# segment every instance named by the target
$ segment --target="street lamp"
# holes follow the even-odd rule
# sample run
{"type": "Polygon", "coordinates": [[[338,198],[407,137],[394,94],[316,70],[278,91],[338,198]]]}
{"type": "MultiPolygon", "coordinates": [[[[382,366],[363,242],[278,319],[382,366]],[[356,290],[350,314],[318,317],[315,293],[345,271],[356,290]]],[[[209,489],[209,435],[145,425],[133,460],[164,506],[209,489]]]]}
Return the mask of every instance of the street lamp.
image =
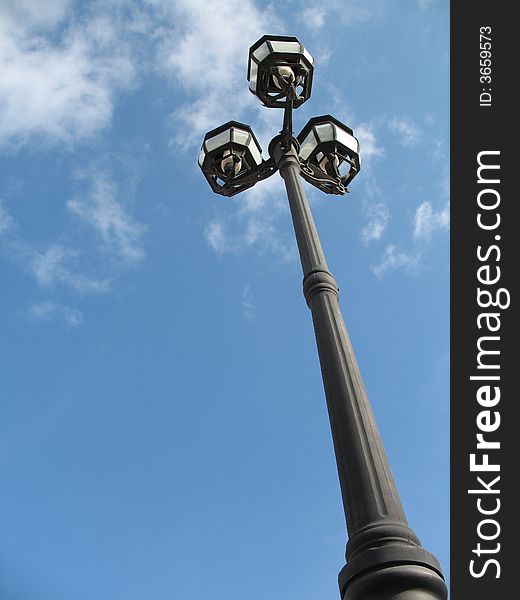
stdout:
{"type": "MultiPolygon", "coordinates": [[[[324,172],[341,183],[345,190],[340,187],[341,193],[345,193],[347,184],[353,179],[360,169],[359,141],[353,136],[353,131],[348,127],[330,115],[311,118],[297,137],[300,146],[299,155],[302,162],[302,176],[320,174],[324,172]]],[[[330,190],[324,188],[309,178],[310,183],[318,187],[327,193],[334,193],[334,189],[330,190]]]]}
{"type": "Polygon", "coordinates": [[[214,192],[230,197],[278,171],[285,183],[303,271],[303,292],[312,315],[322,374],[349,538],[346,550],[346,564],[339,574],[340,595],[343,600],[446,600],[447,590],[438,561],[433,555],[421,547],[419,539],[408,525],[399,497],[339,306],[337,283],[328,268],[303,187],[302,178],[328,194],[346,194],[348,185],[360,170],[359,144],[350,128],[329,115],[312,118],[297,137],[293,138],[292,111],[310,97],[313,68],[313,58],[296,38],[283,36],[264,36],[250,48],[248,75],[250,89],[265,106],[284,108],[283,130],[269,144],[269,159],[261,159],[261,149],[249,126],[232,121],[206,134],[198,162],[214,192]]]}
{"type": "Polygon", "coordinates": [[[296,91],[296,98],[293,107],[298,107],[310,97],[313,71],[313,61],[312,57],[300,42],[295,37],[285,36],[266,36],[261,37],[249,50],[248,77],[250,84],[250,91],[257,96],[264,105],[268,107],[285,108],[286,90],[292,85],[296,91]]]}
{"type": "Polygon", "coordinates": [[[267,165],[261,156],[261,148],[250,126],[231,121],[205,134],[198,162],[213,191],[228,197],[251,187],[258,181],[274,173],[274,165],[267,165]]]}

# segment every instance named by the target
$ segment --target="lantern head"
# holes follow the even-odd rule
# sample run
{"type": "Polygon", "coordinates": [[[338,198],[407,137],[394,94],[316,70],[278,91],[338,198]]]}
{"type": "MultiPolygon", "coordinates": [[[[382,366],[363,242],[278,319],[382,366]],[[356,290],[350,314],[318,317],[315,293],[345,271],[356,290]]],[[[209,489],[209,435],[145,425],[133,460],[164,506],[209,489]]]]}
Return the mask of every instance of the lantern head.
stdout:
{"type": "Polygon", "coordinates": [[[227,196],[231,196],[244,190],[255,184],[256,180],[252,175],[259,170],[263,163],[261,155],[261,148],[251,128],[247,125],[235,121],[231,121],[221,126],[212,130],[205,135],[198,161],[199,166],[214,192],[227,196]]]}
{"type": "Polygon", "coordinates": [[[266,107],[284,108],[290,85],[294,85],[296,92],[296,96],[293,102],[293,107],[298,107],[310,97],[311,92],[313,69],[313,58],[296,37],[267,35],[260,38],[249,50],[248,77],[250,91],[257,96],[266,107]]]}
{"type": "Polygon", "coordinates": [[[359,141],[353,135],[353,130],[335,118],[329,115],[311,118],[297,137],[300,146],[299,155],[305,164],[311,168],[314,173],[320,173],[326,176],[339,181],[344,187],[353,179],[360,169],[359,141]]]}

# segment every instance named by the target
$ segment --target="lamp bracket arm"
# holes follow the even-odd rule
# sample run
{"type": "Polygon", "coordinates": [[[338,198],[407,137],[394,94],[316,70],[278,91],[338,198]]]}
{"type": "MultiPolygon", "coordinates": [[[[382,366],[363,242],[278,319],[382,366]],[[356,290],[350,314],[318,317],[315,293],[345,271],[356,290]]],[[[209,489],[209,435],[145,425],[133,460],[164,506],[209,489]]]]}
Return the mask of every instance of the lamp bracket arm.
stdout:
{"type": "Polygon", "coordinates": [[[221,195],[230,197],[253,186],[257,183],[269,177],[278,170],[273,158],[270,158],[264,161],[254,169],[243,174],[234,177],[232,176],[227,177],[222,185],[218,185],[216,176],[214,174],[216,189],[213,190],[221,195]]]}
{"type": "Polygon", "coordinates": [[[342,195],[349,192],[341,177],[333,177],[325,173],[315,165],[311,164],[300,158],[300,171],[303,178],[311,184],[324,192],[329,194],[342,195]]]}

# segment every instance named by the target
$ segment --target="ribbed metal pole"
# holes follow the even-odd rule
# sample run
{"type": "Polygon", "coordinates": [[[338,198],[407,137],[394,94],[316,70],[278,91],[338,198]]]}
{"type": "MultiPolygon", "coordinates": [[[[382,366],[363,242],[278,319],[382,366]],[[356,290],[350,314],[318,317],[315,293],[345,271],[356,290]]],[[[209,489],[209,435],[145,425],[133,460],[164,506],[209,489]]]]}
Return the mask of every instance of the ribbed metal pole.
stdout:
{"type": "Polygon", "coordinates": [[[303,272],[303,291],[312,314],[326,397],[349,538],[346,551],[347,564],[339,574],[340,591],[343,600],[445,600],[448,594],[438,563],[434,556],[422,548],[418,538],[408,525],[339,307],[337,283],[328,268],[302,184],[299,162],[295,149],[285,150],[280,141],[272,145],[272,153],[286,186],[303,272]]]}

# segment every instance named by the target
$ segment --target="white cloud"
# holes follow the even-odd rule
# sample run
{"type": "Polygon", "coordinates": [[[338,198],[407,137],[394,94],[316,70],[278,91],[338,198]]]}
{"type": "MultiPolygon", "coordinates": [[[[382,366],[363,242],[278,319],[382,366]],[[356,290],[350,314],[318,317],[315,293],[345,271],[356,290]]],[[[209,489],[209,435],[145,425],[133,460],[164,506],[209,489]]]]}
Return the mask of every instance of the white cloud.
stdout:
{"type": "Polygon", "coordinates": [[[274,15],[269,9],[261,10],[250,0],[216,0],[210,4],[203,0],[178,0],[172,3],[159,0],[151,0],[150,4],[157,8],[165,26],[158,32],[160,69],[166,69],[170,74],[182,87],[197,92],[213,88],[230,90],[238,79],[243,82],[249,46],[268,31],[270,26],[276,25],[274,15]]]}
{"type": "Polygon", "coordinates": [[[123,37],[120,26],[108,9],[73,20],[67,20],[69,3],[56,0],[43,3],[36,0],[13,0],[3,4],[0,13],[0,146],[17,149],[30,140],[39,139],[46,142],[71,144],[91,136],[110,124],[114,108],[114,96],[118,90],[127,88],[134,80],[136,72],[131,46],[123,37]]]}
{"type": "Polygon", "coordinates": [[[444,140],[440,138],[433,140],[433,147],[432,158],[435,163],[437,163],[445,160],[444,144],[444,140]]]}
{"type": "Polygon", "coordinates": [[[214,218],[205,228],[204,233],[207,243],[219,254],[240,252],[247,248],[254,248],[259,254],[272,253],[282,260],[291,261],[296,258],[294,239],[279,228],[278,223],[281,218],[286,218],[286,227],[290,220],[288,205],[283,183],[277,172],[272,177],[234,198],[234,203],[218,213],[218,218],[214,218]]]}
{"type": "Polygon", "coordinates": [[[279,175],[275,174],[270,179],[262,181],[260,186],[253,188],[242,193],[235,200],[234,205],[229,205],[207,224],[204,230],[204,236],[208,244],[219,255],[226,253],[238,253],[247,248],[255,248],[259,254],[271,253],[277,255],[281,260],[292,261],[296,257],[294,239],[279,229],[277,223],[279,218],[286,218],[288,224],[290,217],[285,192],[279,175]]]}
{"type": "MultiPolygon", "coordinates": [[[[111,290],[113,280],[117,278],[123,269],[137,265],[145,258],[143,238],[146,227],[134,219],[120,197],[121,193],[110,176],[92,167],[88,167],[76,174],[76,179],[83,184],[86,179],[87,187],[67,203],[67,208],[71,215],[95,234],[93,239],[89,232],[87,239],[80,239],[77,226],[74,235],[74,242],[71,242],[71,231],[65,231],[55,242],[51,242],[42,250],[23,238],[23,232],[0,203],[0,235],[2,239],[2,249],[7,257],[33,275],[39,285],[50,289],[62,284],[79,293],[105,293],[111,290]]],[[[132,196],[132,187],[136,182],[139,165],[132,164],[134,171],[125,177],[126,196],[132,196]]],[[[76,318],[72,312],[62,312],[64,317],[72,321],[76,318]]],[[[125,157],[119,156],[117,160],[125,162],[125,157]]]]}
{"type": "Polygon", "coordinates": [[[280,23],[272,8],[259,7],[251,0],[215,0],[211,3],[201,0],[149,0],[143,4],[135,1],[76,3],[65,0],[5,0],[0,7],[0,145],[16,149],[32,139],[71,144],[91,136],[111,125],[117,93],[135,86],[138,73],[153,66],[161,76],[165,76],[187,95],[185,103],[175,108],[173,115],[177,129],[176,142],[186,146],[198,144],[202,134],[226,120],[241,118],[239,114],[256,104],[244,83],[249,46],[267,32],[281,31],[280,23]]]}
{"type": "Polygon", "coordinates": [[[242,293],[242,309],[243,315],[245,319],[251,321],[256,318],[256,308],[253,301],[253,296],[251,290],[251,286],[249,283],[244,286],[242,293]]]}
{"type": "Polygon", "coordinates": [[[25,27],[36,28],[47,28],[56,25],[64,18],[70,7],[71,0],[47,0],[43,2],[40,0],[3,0],[0,4],[0,24],[3,22],[8,22],[12,28],[17,29],[25,27]]]}
{"type": "Polygon", "coordinates": [[[417,0],[417,3],[422,10],[426,10],[427,9],[433,4],[437,2],[437,0],[417,0]]]}
{"type": "Polygon", "coordinates": [[[416,270],[419,264],[420,258],[420,254],[412,255],[400,251],[393,245],[388,245],[380,260],[379,264],[371,267],[376,276],[380,277],[385,273],[390,270],[402,268],[409,272],[416,270]]]}
{"type": "Polygon", "coordinates": [[[411,120],[405,117],[400,118],[394,117],[388,124],[390,131],[399,135],[401,144],[405,147],[412,147],[417,144],[422,134],[420,128],[411,120]]]}
{"type": "Polygon", "coordinates": [[[381,198],[383,195],[383,191],[379,186],[376,179],[374,173],[369,171],[369,173],[364,173],[362,178],[360,178],[360,182],[362,186],[363,194],[368,198],[381,198]]]}
{"type": "MultiPolygon", "coordinates": [[[[53,291],[58,298],[64,286],[80,294],[93,293],[101,294],[109,292],[124,269],[140,264],[145,257],[144,236],[147,227],[133,216],[131,208],[146,159],[147,145],[133,139],[131,148],[119,146],[112,154],[97,148],[97,159],[74,171],[71,177],[75,191],[68,193],[67,211],[74,219],[74,224],[70,219],[67,227],[47,241],[40,241],[37,245],[25,238],[23,226],[16,224],[0,201],[0,226],[1,248],[4,255],[34,277],[37,285],[53,291]]],[[[79,314],[62,306],[59,312],[55,307],[52,312],[73,326],[81,320],[79,314]]],[[[12,197],[22,195],[23,187],[19,180],[14,179],[5,181],[4,187],[12,197]]],[[[35,305],[33,317],[39,311],[43,317],[46,311],[50,314],[50,305],[35,305]]]]}
{"type": "Polygon", "coordinates": [[[389,218],[389,213],[388,209],[384,203],[379,203],[374,205],[370,205],[366,210],[367,215],[370,219],[366,226],[361,230],[361,240],[367,245],[374,240],[379,240],[382,236],[386,228],[389,218]]]}
{"type": "Polygon", "coordinates": [[[359,141],[360,148],[361,164],[362,168],[366,168],[374,157],[378,157],[384,156],[384,151],[383,147],[379,145],[373,126],[366,123],[361,123],[355,127],[354,134],[359,141]]]}
{"type": "Polygon", "coordinates": [[[245,243],[250,246],[256,243],[260,240],[264,240],[272,236],[275,228],[265,219],[261,217],[250,216],[247,221],[244,238],[245,243]]]}
{"type": "Polygon", "coordinates": [[[41,302],[30,305],[27,311],[28,315],[36,320],[41,321],[50,320],[55,311],[56,306],[53,302],[49,301],[41,302]]]}
{"type": "Polygon", "coordinates": [[[226,227],[224,223],[220,221],[212,221],[206,225],[204,232],[205,239],[212,248],[219,254],[229,251],[231,248],[226,227]]]}
{"type": "Polygon", "coordinates": [[[81,324],[83,320],[83,314],[81,311],[67,307],[62,307],[62,315],[64,320],[67,325],[71,327],[75,327],[81,324]]]}
{"type": "Polygon", "coordinates": [[[250,0],[215,0],[209,3],[204,0],[179,0],[173,3],[160,0],[150,0],[157,13],[157,19],[165,25],[156,32],[158,44],[158,69],[172,79],[187,95],[186,103],[175,110],[173,116],[180,129],[176,135],[176,142],[187,146],[199,144],[205,132],[228,120],[241,118],[241,113],[254,105],[254,100],[247,89],[246,73],[249,47],[266,32],[275,33],[280,27],[278,20],[270,8],[260,9],[250,0]]]}
{"type": "Polygon", "coordinates": [[[55,280],[61,278],[61,274],[64,270],[63,264],[76,256],[77,254],[58,245],[53,245],[47,249],[44,253],[36,253],[32,261],[32,270],[37,280],[40,284],[45,286],[54,284],[55,280]]]}
{"type": "Polygon", "coordinates": [[[313,56],[317,65],[323,66],[327,64],[333,56],[333,52],[330,47],[323,43],[317,47],[313,51],[313,56]]]}
{"type": "Polygon", "coordinates": [[[312,6],[304,9],[301,13],[300,19],[309,30],[320,30],[324,27],[325,23],[325,19],[326,13],[324,7],[320,7],[312,6]]]}
{"type": "Polygon", "coordinates": [[[67,208],[72,214],[94,229],[102,241],[103,249],[114,259],[128,265],[140,262],[145,256],[142,238],[145,230],[145,226],[131,218],[123,204],[117,199],[118,190],[114,181],[105,173],[91,174],[90,189],[82,199],[72,199],[68,201],[67,208]]]}
{"type": "Polygon", "coordinates": [[[34,303],[29,306],[26,313],[28,318],[31,320],[39,322],[48,322],[57,318],[63,320],[66,325],[70,327],[76,327],[81,324],[83,320],[83,316],[82,312],[76,309],[50,301],[42,301],[44,302],[34,303]]]}
{"type": "Polygon", "coordinates": [[[329,98],[329,102],[333,110],[333,114],[347,125],[353,128],[353,133],[358,140],[360,145],[361,166],[365,172],[371,165],[373,157],[384,157],[385,151],[376,135],[374,123],[359,121],[354,111],[349,107],[342,93],[334,84],[328,83],[326,86],[329,98]]]}
{"type": "Polygon", "coordinates": [[[11,230],[14,225],[14,222],[11,216],[6,209],[2,205],[1,199],[0,201],[0,236],[1,236],[11,230]]]}
{"type": "Polygon", "coordinates": [[[414,220],[414,238],[417,240],[430,240],[434,232],[448,229],[450,222],[450,207],[448,201],[441,210],[435,211],[430,203],[426,201],[420,204],[415,213],[414,220]]]}
{"type": "Polygon", "coordinates": [[[440,198],[446,200],[446,202],[449,202],[450,196],[450,178],[449,165],[444,170],[439,183],[438,188],[440,191],[440,198]]]}
{"type": "Polygon", "coordinates": [[[364,0],[361,2],[354,0],[329,0],[327,4],[328,11],[332,13],[331,22],[340,24],[341,28],[355,26],[373,20],[382,16],[386,8],[384,0],[364,0]]]}
{"type": "Polygon", "coordinates": [[[108,279],[102,280],[87,277],[77,271],[77,261],[79,253],[58,244],[52,244],[44,253],[34,252],[29,264],[29,268],[39,284],[44,287],[52,287],[57,283],[65,284],[80,293],[93,292],[102,293],[108,291],[110,287],[110,282],[108,279]]]}

